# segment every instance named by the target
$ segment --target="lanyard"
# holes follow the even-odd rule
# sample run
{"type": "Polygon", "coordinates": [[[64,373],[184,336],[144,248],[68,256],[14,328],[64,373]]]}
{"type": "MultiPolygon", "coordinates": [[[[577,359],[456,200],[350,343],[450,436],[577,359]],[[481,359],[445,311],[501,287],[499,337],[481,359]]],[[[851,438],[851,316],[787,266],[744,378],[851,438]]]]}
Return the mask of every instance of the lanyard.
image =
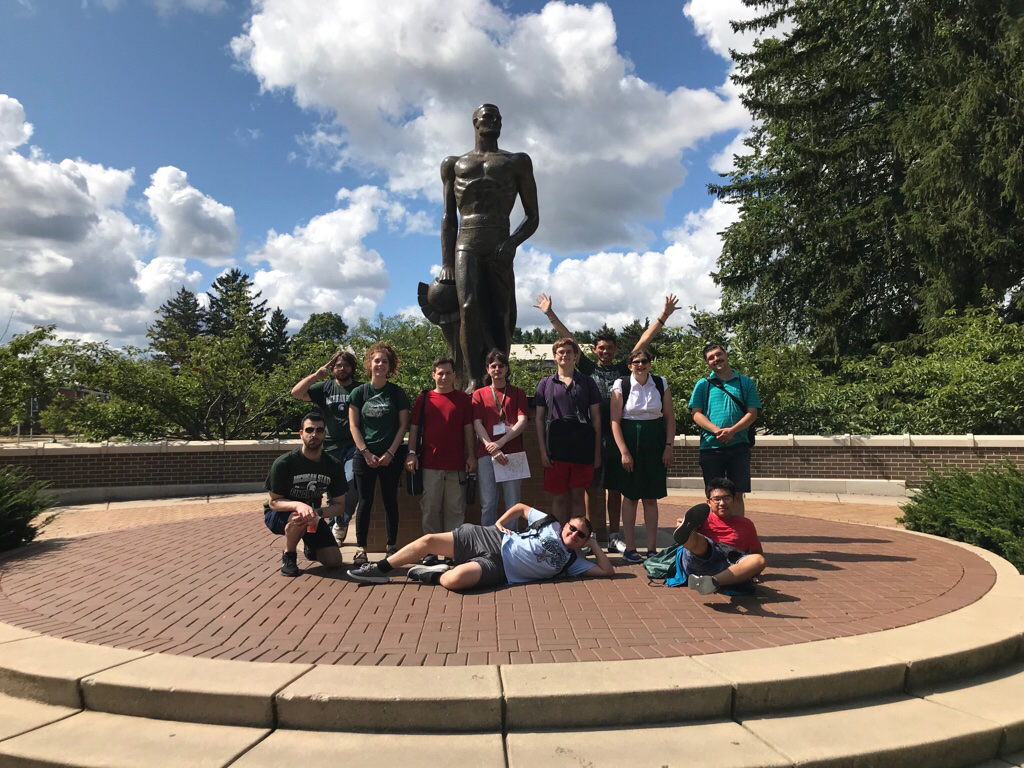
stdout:
{"type": "Polygon", "coordinates": [[[505,388],[502,392],[502,398],[499,402],[496,389],[492,380],[491,387],[492,395],[499,417],[499,423],[506,423],[504,408],[504,403],[507,399],[507,390],[508,384],[505,385],[505,388]]]}

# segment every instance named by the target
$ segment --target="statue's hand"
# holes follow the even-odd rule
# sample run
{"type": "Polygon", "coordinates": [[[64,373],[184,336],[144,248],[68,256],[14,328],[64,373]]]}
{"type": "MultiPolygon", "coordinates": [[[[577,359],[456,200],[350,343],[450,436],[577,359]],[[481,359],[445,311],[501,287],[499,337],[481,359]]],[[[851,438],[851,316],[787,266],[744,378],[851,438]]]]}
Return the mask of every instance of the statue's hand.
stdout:
{"type": "Polygon", "coordinates": [[[454,270],[450,267],[442,267],[437,277],[437,281],[444,283],[454,283],[455,279],[454,270]]]}
{"type": "Polygon", "coordinates": [[[513,262],[516,252],[516,245],[510,240],[506,240],[497,247],[495,251],[495,256],[501,260],[505,260],[509,262],[513,262]]]}

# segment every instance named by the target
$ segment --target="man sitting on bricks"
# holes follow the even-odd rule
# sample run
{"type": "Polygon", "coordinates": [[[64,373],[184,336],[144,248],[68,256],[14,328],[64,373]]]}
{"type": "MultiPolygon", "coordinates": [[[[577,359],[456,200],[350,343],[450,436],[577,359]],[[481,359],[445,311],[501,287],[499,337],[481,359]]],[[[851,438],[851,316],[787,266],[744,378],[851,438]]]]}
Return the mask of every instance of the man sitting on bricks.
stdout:
{"type": "Polygon", "coordinates": [[[693,506],[679,519],[672,538],[682,547],[680,565],[687,576],[686,586],[706,595],[720,590],[743,593],[752,591],[752,579],[764,570],[766,563],[755,526],[747,517],[736,515],[733,506],[736,496],[735,486],[731,480],[724,478],[714,478],[706,486],[707,503],[693,506]]]}
{"type": "Polygon", "coordinates": [[[494,526],[463,524],[451,532],[428,534],[405,546],[395,554],[376,563],[368,563],[347,572],[348,578],[365,583],[387,583],[393,569],[415,563],[428,555],[451,558],[456,565],[414,565],[406,574],[407,578],[427,584],[440,585],[452,591],[520,583],[562,576],[613,576],[614,569],[603,551],[592,538],[593,534],[590,522],[583,516],[571,517],[564,526],[554,517],[523,504],[516,504],[500,517],[494,526]],[[578,555],[578,550],[589,545],[596,561],[592,562],[578,555]],[[520,519],[526,521],[527,529],[522,532],[517,530],[520,519]]]}
{"type": "Polygon", "coordinates": [[[341,463],[322,449],[326,433],[324,419],[320,413],[312,412],[302,418],[300,433],[302,446],[279,457],[274,462],[266,481],[268,499],[264,506],[265,523],[272,533],[285,536],[285,547],[282,557],[281,574],[290,577],[299,576],[296,550],[299,539],[304,540],[304,556],[329,568],[340,566],[342,562],[340,550],[325,520],[342,513],[348,486],[341,463]],[[321,501],[326,490],[334,503],[321,508],[321,501]]]}

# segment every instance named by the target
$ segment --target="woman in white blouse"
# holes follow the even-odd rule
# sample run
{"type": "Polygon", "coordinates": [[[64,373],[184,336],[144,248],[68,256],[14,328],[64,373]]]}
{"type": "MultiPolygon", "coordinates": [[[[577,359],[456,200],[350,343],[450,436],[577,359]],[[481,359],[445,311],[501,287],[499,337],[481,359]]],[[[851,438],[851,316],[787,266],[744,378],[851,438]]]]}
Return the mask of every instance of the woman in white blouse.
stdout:
{"type": "Polygon", "coordinates": [[[675,419],[671,395],[667,380],[650,375],[651,356],[646,348],[631,353],[628,364],[632,373],[630,377],[617,380],[611,390],[611,424],[612,434],[621,456],[621,465],[610,464],[606,469],[606,488],[619,490],[624,498],[622,510],[622,527],[625,550],[622,556],[629,562],[641,562],[642,558],[636,550],[635,537],[637,502],[642,500],[646,530],[648,556],[655,554],[659,510],[657,501],[667,495],[667,472],[672,460],[675,419]],[[626,381],[628,397],[622,396],[626,381]]]}

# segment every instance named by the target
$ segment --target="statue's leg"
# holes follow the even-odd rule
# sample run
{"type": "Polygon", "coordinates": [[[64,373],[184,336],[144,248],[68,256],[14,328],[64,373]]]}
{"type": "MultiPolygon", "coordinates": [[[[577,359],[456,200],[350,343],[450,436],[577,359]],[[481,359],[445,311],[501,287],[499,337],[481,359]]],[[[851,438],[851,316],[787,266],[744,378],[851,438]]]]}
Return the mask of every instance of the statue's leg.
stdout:
{"type": "Polygon", "coordinates": [[[456,253],[455,273],[460,309],[460,346],[462,355],[463,387],[477,387],[482,380],[486,353],[480,292],[481,288],[480,263],[479,253],[465,249],[458,249],[456,253]]]}
{"type": "Polygon", "coordinates": [[[502,350],[507,354],[511,345],[517,317],[517,309],[515,301],[515,280],[511,261],[505,264],[493,259],[487,262],[483,275],[488,297],[487,305],[492,311],[489,326],[492,330],[494,346],[502,350]]]}

